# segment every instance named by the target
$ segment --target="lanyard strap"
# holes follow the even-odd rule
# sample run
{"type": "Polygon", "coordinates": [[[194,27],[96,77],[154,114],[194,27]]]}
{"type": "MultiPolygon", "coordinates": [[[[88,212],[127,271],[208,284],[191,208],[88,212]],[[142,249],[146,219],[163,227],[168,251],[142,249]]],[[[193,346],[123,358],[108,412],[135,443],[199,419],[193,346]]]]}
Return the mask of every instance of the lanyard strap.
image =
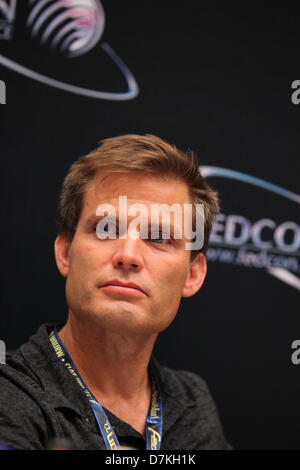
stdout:
{"type": "MultiPolygon", "coordinates": [[[[50,343],[51,343],[58,359],[62,362],[84,392],[89,401],[107,450],[116,450],[120,448],[120,444],[112,426],[102,406],[90,391],[79,373],[68,352],[60,338],[56,327],[51,332],[49,336],[50,343]]],[[[158,381],[154,374],[153,367],[151,367],[151,375],[153,380],[154,388],[152,394],[151,401],[146,421],[146,436],[147,450],[160,450],[162,435],[163,413],[162,400],[158,385],[158,381]]]]}

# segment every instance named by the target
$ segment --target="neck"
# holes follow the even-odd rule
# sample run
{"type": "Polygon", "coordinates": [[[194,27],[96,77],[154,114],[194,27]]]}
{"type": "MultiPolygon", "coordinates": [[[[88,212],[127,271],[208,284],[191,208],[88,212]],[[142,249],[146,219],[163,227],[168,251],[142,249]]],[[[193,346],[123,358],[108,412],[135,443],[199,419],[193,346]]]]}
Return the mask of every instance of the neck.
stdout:
{"type": "Polygon", "coordinates": [[[115,408],[117,403],[121,403],[134,406],[138,403],[150,401],[151,393],[151,382],[148,372],[148,365],[157,335],[138,335],[133,333],[132,336],[118,332],[112,332],[105,330],[97,324],[86,322],[80,324],[70,311],[68,321],[59,333],[60,337],[71,356],[74,363],[83,379],[91,391],[102,404],[109,409],[115,408]]]}

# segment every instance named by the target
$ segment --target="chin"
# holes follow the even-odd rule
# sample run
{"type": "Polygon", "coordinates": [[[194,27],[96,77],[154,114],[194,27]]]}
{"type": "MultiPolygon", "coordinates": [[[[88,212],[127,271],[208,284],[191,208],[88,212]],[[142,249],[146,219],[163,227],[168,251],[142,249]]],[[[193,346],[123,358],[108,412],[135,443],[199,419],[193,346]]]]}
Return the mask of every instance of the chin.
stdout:
{"type": "Polygon", "coordinates": [[[134,306],[118,306],[118,308],[113,308],[101,309],[101,312],[95,310],[92,315],[93,321],[108,332],[121,333],[125,335],[128,334],[132,335],[135,334],[153,334],[157,332],[157,330],[149,319],[150,313],[147,318],[144,312],[134,306]]]}

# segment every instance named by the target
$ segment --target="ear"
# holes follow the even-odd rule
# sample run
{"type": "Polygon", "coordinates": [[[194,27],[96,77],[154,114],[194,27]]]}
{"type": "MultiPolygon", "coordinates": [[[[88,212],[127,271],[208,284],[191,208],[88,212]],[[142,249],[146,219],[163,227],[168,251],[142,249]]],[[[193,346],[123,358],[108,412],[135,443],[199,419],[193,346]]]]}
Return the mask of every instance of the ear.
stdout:
{"type": "Polygon", "coordinates": [[[67,277],[69,269],[69,251],[71,242],[67,238],[66,234],[62,233],[59,233],[56,238],[54,245],[55,258],[58,269],[63,276],[67,277]]]}
{"type": "Polygon", "coordinates": [[[198,253],[194,260],[190,263],[188,275],[182,291],[182,297],[190,297],[194,295],[201,288],[206,276],[207,269],[206,258],[203,253],[198,253]]]}

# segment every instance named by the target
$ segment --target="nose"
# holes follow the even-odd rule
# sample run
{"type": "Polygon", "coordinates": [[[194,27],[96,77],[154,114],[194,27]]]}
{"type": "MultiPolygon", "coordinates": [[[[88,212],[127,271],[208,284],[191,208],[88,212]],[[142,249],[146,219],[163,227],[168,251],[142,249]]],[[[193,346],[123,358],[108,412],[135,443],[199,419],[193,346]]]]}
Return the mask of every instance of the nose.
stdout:
{"type": "Polygon", "coordinates": [[[117,239],[117,248],[112,260],[114,268],[119,269],[126,271],[130,271],[139,272],[143,268],[144,264],[143,258],[141,255],[141,245],[140,247],[141,240],[139,239],[135,240],[131,239],[117,239]]]}

